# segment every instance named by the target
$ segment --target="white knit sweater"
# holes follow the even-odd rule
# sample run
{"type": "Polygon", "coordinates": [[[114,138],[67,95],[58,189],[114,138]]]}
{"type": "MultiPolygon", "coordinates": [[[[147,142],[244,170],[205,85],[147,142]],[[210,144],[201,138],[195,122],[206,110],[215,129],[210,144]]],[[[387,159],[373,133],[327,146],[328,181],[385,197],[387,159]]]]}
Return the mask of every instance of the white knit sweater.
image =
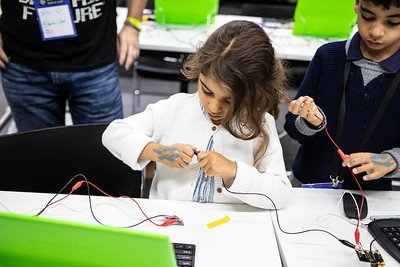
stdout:
{"type": "MultiPolygon", "coordinates": [[[[211,135],[213,135],[214,145],[214,150],[220,153],[229,159],[237,163],[237,174],[229,189],[235,192],[255,192],[265,194],[273,200],[278,209],[284,207],[288,201],[291,190],[291,185],[286,175],[281,146],[277,134],[274,118],[269,114],[264,115],[270,139],[268,149],[259,162],[254,167],[254,155],[259,145],[260,139],[246,141],[235,138],[224,127],[214,125],[210,119],[202,113],[198,93],[194,94],[176,94],[167,99],[148,106],[145,111],[111,123],[103,134],[103,144],[118,158],[135,170],[141,170],[150,162],[139,160],[139,156],[146,145],[151,141],[165,145],[171,145],[177,143],[191,144],[199,150],[205,150],[211,135]]],[[[157,164],[155,177],[152,183],[150,191],[150,198],[169,199],[191,201],[200,168],[197,160],[194,156],[188,167],[181,169],[168,167],[162,164],[157,164]]],[[[221,177],[215,177],[214,203],[240,203],[244,202],[250,205],[271,210],[274,206],[268,199],[261,196],[231,194],[223,189],[221,177]]]]}

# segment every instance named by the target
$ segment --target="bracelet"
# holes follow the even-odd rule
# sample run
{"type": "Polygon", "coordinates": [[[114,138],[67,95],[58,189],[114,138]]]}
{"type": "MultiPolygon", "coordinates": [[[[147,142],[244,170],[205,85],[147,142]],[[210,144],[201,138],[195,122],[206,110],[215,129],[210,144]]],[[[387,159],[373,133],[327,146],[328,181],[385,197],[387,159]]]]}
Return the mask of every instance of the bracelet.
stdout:
{"type": "Polygon", "coordinates": [[[126,21],[125,21],[124,25],[130,26],[134,28],[139,31],[141,30],[141,21],[135,18],[127,16],[126,21]]]}
{"type": "Polygon", "coordinates": [[[124,25],[132,28],[139,32],[140,32],[140,28],[139,30],[135,25],[133,25],[127,22],[125,22],[124,25]]]}

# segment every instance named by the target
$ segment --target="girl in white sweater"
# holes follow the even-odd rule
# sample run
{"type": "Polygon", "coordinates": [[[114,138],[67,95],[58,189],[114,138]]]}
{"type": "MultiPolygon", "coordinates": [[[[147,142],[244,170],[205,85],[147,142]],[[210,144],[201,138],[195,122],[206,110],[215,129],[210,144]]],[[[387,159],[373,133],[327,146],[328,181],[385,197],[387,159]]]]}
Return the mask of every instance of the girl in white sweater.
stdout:
{"type": "Polygon", "coordinates": [[[231,194],[223,187],[222,178],[230,191],[247,193],[254,192],[265,194],[273,200],[278,208],[285,207],[290,195],[291,185],[286,175],[281,146],[278,137],[274,119],[278,114],[278,105],[280,100],[279,89],[283,89],[285,78],[284,71],[279,60],[275,58],[274,50],[267,35],[257,24],[247,21],[233,21],[222,26],[214,32],[196,54],[188,57],[182,69],[183,74],[189,79],[198,81],[198,92],[194,94],[177,94],[148,106],[144,112],[111,123],[103,135],[103,144],[118,158],[135,170],[141,170],[151,161],[156,161],[157,171],[150,190],[150,197],[154,198],[219,203],[244,203],[261,208],[272,209],[273,205],[268,199],[261,196],[231,194]]]}

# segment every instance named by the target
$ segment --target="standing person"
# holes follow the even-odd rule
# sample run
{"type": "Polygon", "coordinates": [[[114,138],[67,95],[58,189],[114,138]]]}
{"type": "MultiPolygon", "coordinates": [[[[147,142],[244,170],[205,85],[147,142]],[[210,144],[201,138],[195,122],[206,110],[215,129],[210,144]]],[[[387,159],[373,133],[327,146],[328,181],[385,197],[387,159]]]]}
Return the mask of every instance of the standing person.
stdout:
{"type": "Polygon", "coordinates": [[[258,192],[269,196],[280,209],[286,205],[291,191],[291,185],[286,175],[281,146],[277,134],[274,118],[278,116],[279,91],[284,85],[284,72],[280,61],[275,58],[274,50],[267,35],[257,24],[247,21],[233,21],[222,26],[213,33],[195,55],[190,56],[184,64],[182,71],[187,78],[197,81],[198,91],[194,94],[176,94],[167,99],[148,106],[144,112],[111,123],[103,135],[103,144],[118,158],[135,170],[141,170],[151,161],[156,162],[157,172],[150,189],[150,198],[170,199],[203,202],[228,203],[246,203],[258,207],[272,209],[273,205],[269,200],[260,196],[248,195],[233,195],[223,189],[222,178],[231,191],[244,192],[258,192]]]}
{"type": "Polygon", "coordinates": [[[286,116],[285,129],[291,137],[299,141],[301,145],[293,165],[293,173],[301,183],[324,183],[331,188],[330,178],[342,180],[344,188],[357,189],[358,187],[348,168],[354,173],[364,189],[391,190],[391,178],[400,177],[399,163],[400,159],[400,85],[400,0],[357,0],[354,8],[358,18],[358,32],[348,41],[329,43],[318,49],[300,86],[296,99],[289,104],[289,112],[286,116]],[[338,156],[335,148],[324,132],[325,125],[344,153],[348,154],[343,162],[338,156]]]}
{"type": "Polygon", "coordinates": [[[147,0],[128,0],[128,14],[127,21],[117,37],[116,16],[116,0],[98,0],[94,1],[76,0],[52,0],[47,1],[31,0],[15,0],[11,1],[1,1],[2,14],[0,20],[0,64],[3,89],[19,132],[48,127],[65,125],[65,112],[67,100],[74,125],[75,124],[107,122],[123,117],[122,102],[119,78],[115,61],[118,51],[118,62],[128,70],[139,53],[138,37],[141,25],[140,20],[147,0]]]}

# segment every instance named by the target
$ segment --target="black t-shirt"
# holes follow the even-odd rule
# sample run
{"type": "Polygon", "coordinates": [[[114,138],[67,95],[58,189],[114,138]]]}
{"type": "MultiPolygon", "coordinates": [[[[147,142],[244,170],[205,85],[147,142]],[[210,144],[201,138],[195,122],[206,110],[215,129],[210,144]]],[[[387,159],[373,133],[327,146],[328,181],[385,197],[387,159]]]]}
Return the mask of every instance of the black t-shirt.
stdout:
{"type": "Polygon", "coordinates": [[[42,40],[35,10],[33,6],[33,0],[6,0],[1,2],[2,14],[0,20],[0,26],[5,52],[10,57],[12,62],[23,64],[39,70],[56,71],[86,71],[109,64],[115,61],[116,55],[116,0],[70,0],[73,17],[77,33],[77,37],[63,39],[44,41],[42,40]]]}

